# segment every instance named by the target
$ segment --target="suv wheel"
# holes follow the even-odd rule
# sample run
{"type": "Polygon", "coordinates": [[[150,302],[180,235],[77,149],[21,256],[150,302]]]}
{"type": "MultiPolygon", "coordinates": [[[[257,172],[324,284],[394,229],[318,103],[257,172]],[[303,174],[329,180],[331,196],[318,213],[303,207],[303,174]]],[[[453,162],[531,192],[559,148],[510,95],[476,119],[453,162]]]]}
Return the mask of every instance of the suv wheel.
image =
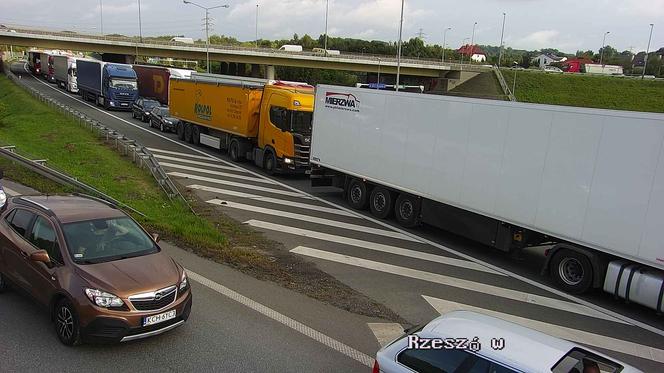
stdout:
{"type": "Polygon", "coordinates": [[[63,299],[57,303],[55,310],[55,329],[59,339],[64,344],[68,346],[74,346],[80,342],[80,330],[77,316],[73,306],[67,299],[63,299]]]}

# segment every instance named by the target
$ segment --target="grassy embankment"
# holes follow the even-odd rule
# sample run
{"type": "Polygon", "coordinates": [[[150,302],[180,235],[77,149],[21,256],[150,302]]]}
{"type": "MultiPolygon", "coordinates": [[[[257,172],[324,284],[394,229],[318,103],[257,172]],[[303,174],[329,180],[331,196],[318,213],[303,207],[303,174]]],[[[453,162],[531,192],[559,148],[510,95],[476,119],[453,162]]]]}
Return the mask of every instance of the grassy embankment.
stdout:
{"type": "MultiPolygon", "coordinates": [[[[615,77],[567,74],[544,73],[537,71],[530,71],[516,70],[516,96],[518,101],[547,104],[611,109],[648,112],[664,112],[664,82],[660,81],[615,77]]],[[[511,90],[513,84],[515,70],[507,69],[501,69],[507,83],[511,90]]]]}
{"type": "MultiPolygon", "coordinates": [[[[221,251],[228,250],[226,237],[211,223],[195,215],[180,201],[171,201],[166,197],[148,172],[137,167],[128,159],[121,156],[90,132],[59,113],[38,101],[4,77],[0,75],[0,142],[16,146],[19,151],[41,159],[48,159],[47,163],[90,185],[143,213],[147,216],[134,215],[147,229],[158,232],[164,237],[195,247],[207,247],[221,251]]],[[[2,158],[0,165],[5,171],[5,177],[30,186],[43,192],[54,193],[72,192],[71,188],[60,186],[2,158]]]]}

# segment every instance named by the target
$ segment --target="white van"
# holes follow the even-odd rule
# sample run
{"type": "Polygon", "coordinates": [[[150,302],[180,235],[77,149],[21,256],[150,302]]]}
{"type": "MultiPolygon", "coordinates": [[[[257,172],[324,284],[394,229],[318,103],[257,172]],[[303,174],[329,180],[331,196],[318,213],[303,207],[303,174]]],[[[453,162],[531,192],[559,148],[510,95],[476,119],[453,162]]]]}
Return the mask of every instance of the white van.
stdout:
{"type": "Polygon", "coordinates": [[[302,52],[303,50],[302,46],[298,45],[284,45],[279,48],[280,51],[295,52],[302,52]]]}
{"type": "Polygon", "coordinates": [[[174,37],[169,41],[173,42],[187,44],[194,44],[194,42],[193,38],[185,37],[174,37]]]}
{"type": "Polygon", "coordinates": [[[313,48],[312,51],[313,54],[318,55],[336,56],[341,54],[339,50],[329,50],[331,49],[326,50],[323,48],[313,48]]]}

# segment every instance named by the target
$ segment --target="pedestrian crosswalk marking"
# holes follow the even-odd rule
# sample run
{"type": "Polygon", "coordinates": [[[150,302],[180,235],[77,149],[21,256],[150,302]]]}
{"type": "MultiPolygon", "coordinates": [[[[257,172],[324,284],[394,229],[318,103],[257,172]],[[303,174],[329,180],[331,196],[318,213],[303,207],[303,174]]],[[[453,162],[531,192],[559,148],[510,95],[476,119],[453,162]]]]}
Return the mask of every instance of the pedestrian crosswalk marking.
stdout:
{"type": "Polygon", "coordinates": [[[274,185],[275,183],[268,179],[258,178],[251,176],[236,174],[205,169],[183,165],[176,164],[167,162],[159,162],[162,167],[179,169],[183,170],[207,174],[223,177],[249,181],[254,182],[274,185]]]}
{"type": "Polygon", "coordinates": [[[210,200],[206,202],[236,209],[274,216],[276,216],[324,225],[339,228],[356,231],[403,240],[419,242],[410,237],[397,232],[355,224],[354,224],[307,215],[250,205],[229,201],[210,200]]]}
{"type": "MultiPolygon", "coordinates": [[[[246,173],[246,171],[240,168],[229,166],[221,165],[217,163],[214,163],[198,161],[188,159],[180,158],[158,154],[152,154],[159,160],[176,161],[176,162],[189,164],[203,166],[212,168],[228,170],[233,171],[246,173]]],[[[214,161],[211,158],[210,161],[214,161]]]]}
{"type": "Polygon", "coordinates": [[[566,301],[496,286],[419,270],[389,264],[355,257],[299,246],[289,252],[311,257],[358,267],[425,281],[476,292],[526,303],[555,309],[626,324],[626,323],[618,319],[595,310],[586,306],[566,301]]]}
{"type": "Polygon", "coordinates": [[[235,182],[224,180],[206,177],[190,174],[178,172],[168,172],[168,175],[171,176],[206,182],[223,185],[232,186],[245,189],[254,190],[275,194],[302,198],[307,199],[312,199],[307,196],[300,193],[277,189],[259,186],[250,184],[235,182]]]}
{"type": "Polygon", "coordinates": [[[518,324],[525,327],[537,330],[545,334],[575,342],[609,350],[627,354],[654,361],[664,363],[664,350],[632,342],[596,334],[585,331],[548,323],[540,321],[469,305],[423,295],[423,297],[440,315],[457,310],[464,310],[477,312],[518,324]]]}
{"type": "Polygon", "coordinates": [[[257,220],[250,220],[245,223],[255,227],[272,230],[284,233],[297,235],[341,244],[353,246],[379,252],[433,262],[473,270],[491,273],[496,275],[503,276],[502,274],[475,263],[468,261],[406,249],[389,245],[376,243],[357,239],[308,230],[257,220]]]}

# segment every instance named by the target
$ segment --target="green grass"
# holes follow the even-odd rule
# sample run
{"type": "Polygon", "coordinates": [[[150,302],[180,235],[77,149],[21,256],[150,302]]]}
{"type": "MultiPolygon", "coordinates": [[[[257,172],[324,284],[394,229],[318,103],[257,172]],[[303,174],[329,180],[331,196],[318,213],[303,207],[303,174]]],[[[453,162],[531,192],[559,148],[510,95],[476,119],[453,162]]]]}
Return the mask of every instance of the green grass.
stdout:
{"type": "MultiPolygon", "coordinates": [[[[518,101],[547,104],[611,109],[648,112],[664,112],[664,82],[658,81],[616,77],[592,76],[577,74],[560,74],[518,70],[516,80],[516,96],[518,101]]],[[[515,70],[507,69],[501,70],[511,90],[513,84],[515,70]]]]}
{"type": "MultiPolygon", "coordinates": [[[[35,99],[4,76],[0,76],[0,142],[16,146],[19,151],[41,159],[48,159],[47,163],[90,185],[141,212],[147,216],[133,215],[149,230],[159,232],[163,237],[175,240],[191,247],[204,247],[208,250],[228,250],[226,238],[212,223],[193,214],[183,202],[169,200],[148,172],[137,167],[127,158],[120,155],[93,134],[58,112],[35,99]]],[[[7,168],[6,177],[15,179],[43,192],[57,193],[70,191],[69,188],[57,187],[41,178],[4,160],[0,165],[7,168]]]]}

